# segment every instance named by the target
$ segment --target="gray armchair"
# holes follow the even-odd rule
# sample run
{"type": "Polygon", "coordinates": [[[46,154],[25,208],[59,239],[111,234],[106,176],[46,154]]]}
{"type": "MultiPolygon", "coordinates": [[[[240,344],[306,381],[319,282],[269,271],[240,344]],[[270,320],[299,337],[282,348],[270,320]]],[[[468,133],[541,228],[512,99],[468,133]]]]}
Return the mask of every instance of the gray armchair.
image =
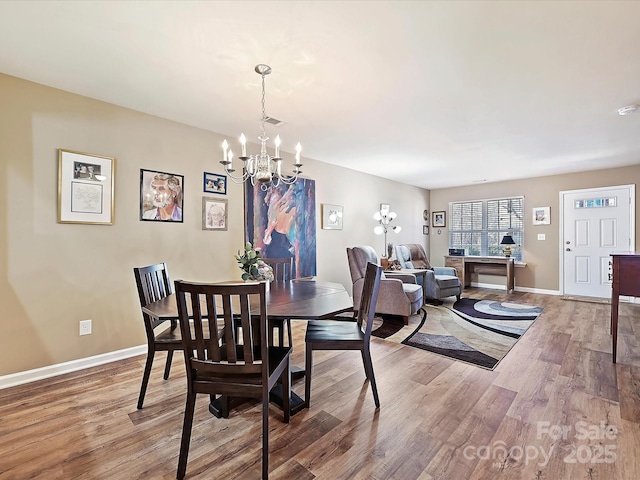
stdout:
{"type": "MultiPolygon", "coordinates": [[[[402,316],[405,324],[408,324],[408,318],[422,307],[423,303],[422,287],[418,284],[414,275],[394,273],[394,278],[385,277],[383,272],[380,282],[379,292],[375,310],[376,313],[402,316]]],[[[346,249],[353,286],[353,305],[360,305],[367,263],[379,264],[377,254],[372,246],[359,246],[346,249]]]]}
{"type": "MultiPolygon", "coordinates": [[[[450,267],[431,267],[423,247],[419,244],[395,245],[395,255],[402,268],[413,269],[429,269],[425,277],[425,300],[439,301],[444,298],[455,295],[459,301],[462,291],[462,285],[455,269],[450,267]]],[[[418,278],[418,282],[422,282],[422,278],[418,278]]]]}

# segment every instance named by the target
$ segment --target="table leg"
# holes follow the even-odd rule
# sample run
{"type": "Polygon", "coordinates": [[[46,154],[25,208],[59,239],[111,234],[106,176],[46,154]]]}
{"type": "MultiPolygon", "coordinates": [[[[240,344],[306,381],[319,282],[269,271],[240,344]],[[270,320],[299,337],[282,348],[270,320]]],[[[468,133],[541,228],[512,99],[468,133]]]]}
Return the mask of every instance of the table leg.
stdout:
{"type": "MultiPolygon", "coordinates": [[[[250,399],[221,396],[218,396],[210,401],[209,408],[210,413],[219,418],[228,418],[229,410],[234,406],[238,405],[250,399]]],[[[290,414],[294,415],[304,409],[304,400],[292,391],[290,401],[290,414]]],[[[270,401],[276,404],[282,409],[283,403],[282,386],[278,383],[270,392],[270,401]]]]}

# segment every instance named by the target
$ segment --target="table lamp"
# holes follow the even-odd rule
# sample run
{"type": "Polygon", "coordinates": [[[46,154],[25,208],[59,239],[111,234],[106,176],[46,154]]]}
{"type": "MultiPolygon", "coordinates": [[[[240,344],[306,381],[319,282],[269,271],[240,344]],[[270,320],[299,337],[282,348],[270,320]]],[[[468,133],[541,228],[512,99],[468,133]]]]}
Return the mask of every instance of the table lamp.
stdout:
{"type": "Polygon", "coordinates": [[[510,257],[511,255],[511,249],[510,245],[514,245],[516,243],[515,242],[510,234],[506,234],[502,239],[500,243],[501,245],[505,245],[504,251],[505,257],[510,257]]]}

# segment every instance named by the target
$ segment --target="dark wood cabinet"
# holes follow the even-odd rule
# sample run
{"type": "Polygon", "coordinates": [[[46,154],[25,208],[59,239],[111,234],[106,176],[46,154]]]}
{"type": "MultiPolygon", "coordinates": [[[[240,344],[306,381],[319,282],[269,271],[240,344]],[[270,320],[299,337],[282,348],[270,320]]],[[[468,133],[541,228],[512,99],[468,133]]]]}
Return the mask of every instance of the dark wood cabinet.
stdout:
{"type": "Polygon", "coordinates": [[[636,297],[640,296],[640,252],[621,252],[611,254],[612,260],[612,289],[611,312],[611,317],[612,351],[613,363],[616,363],[617,340],[619,295],[636,297]]]}

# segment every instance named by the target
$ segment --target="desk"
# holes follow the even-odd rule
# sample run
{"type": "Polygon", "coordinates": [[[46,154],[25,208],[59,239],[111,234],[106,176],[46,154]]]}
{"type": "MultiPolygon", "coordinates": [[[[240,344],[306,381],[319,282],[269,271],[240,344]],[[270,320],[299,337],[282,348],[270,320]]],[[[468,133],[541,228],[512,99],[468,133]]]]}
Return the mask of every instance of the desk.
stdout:
{"type": "MultiPolygon", "coordinates": [[[[271,282],[269,290],[266,294],[267,312],[269,318],[282,319],[301,319],[306,320],[328,318],[343,312],[353,311],[353,305],[352,300],[342,284],[309,280],[294,280],[287,282],[271,282]]],[[[155,319],[169,320],[178,318],[177,305],[174,293],[160,300],[143,307],[143,311],[155,319]]],[[[292,392],[291,409],[292,414],[302,410],[304,403],[302,399],[292,392]]],[[[209,409],[214,415],[219,416],[219,407],[213,402],[209,409]]],[[[271,391],[277,400],[278,392],[271,391]]]]}
{"type": "Polygon", "coordinates": [[[481,274],[506,276],[506,288],[507,292],[513,291],[515,287],[515,280],[514,257],[509,257],[487,256],[483,257],[479,256],[445,256],[445,266],[456,268],[459,277],[464,288],[471,286],[471,279],[473,274],[481,274]]]}
{"type": "Polygon", "coordinates": [[[612,353],[613,363],[616,363],[617,341],[618,321],[619,295],[640,297],[640,252],[620,252],[611,254],[612,260],[612,288],[611,315],[612,353]]]}

